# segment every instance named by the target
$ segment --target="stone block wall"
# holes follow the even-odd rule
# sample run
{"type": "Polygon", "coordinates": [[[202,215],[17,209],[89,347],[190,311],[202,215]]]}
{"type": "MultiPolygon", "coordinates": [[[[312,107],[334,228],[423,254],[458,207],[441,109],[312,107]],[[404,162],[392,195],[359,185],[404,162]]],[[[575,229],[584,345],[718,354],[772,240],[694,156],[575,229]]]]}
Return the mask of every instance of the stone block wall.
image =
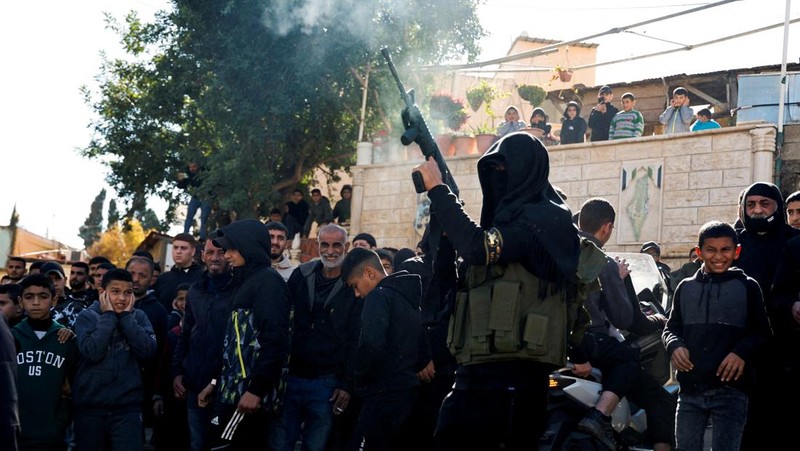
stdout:
{"type": "MultiPolygon", "coordinates": [[[[628,140],[555,146],[549,148],[551,166],[550,181],[566,193],[573,212],[577,211],[585,200],[597,196],[606,198],[614,205],[620,221],[621,173],[623,167],[643,162],[658,163],[663,169],[663,182],[660,206],[660,226],[639,241],[655,240],[661,244],[663,258],[673,266],[683,262],[689,249],[695,245],[699,226],[710,220],[735,221],[737,214],[737,202],[740,191],[755,181],[772,181],[776,131],[774,125],[759,123],[693,133],[651,136],[628,140]]],[[[414,248],[420,237],[414,226],[418,198],[410,179],[411,170],[420,161],[404,161],[385,164],[354,166],[354,202],[361,202],[360,214],[354,214],[351,233],[368,232],[375,236],[379,246],[414,248]]],[[[447,161],[461,192],[467,213],[477,222],[480,214],[481,193],[476,171],[478,155],[449,157],[447,161]]],[[[640,243],[619,243],[616,233],[607,245],[608,250],[638,252],[640,243]]]]}

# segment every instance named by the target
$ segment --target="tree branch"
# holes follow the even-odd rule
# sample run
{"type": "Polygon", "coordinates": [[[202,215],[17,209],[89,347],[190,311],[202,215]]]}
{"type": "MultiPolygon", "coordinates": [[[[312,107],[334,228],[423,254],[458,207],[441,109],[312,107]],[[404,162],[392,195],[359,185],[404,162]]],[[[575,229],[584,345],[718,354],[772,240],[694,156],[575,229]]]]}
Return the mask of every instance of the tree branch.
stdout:
{"type": "MultiPolygon", "coordinates": [[[[304,174],[304,164],[306,160],[306,157],[301,157],[299,161],[295,164],[292,176],[275,183],[272,190],[276,192],[294,185],[299,182],[304,174]]],[[[315,167],[327,163],[350,157],[354,154],[351,150],[327,157],[316,162],[315,167]]]]}

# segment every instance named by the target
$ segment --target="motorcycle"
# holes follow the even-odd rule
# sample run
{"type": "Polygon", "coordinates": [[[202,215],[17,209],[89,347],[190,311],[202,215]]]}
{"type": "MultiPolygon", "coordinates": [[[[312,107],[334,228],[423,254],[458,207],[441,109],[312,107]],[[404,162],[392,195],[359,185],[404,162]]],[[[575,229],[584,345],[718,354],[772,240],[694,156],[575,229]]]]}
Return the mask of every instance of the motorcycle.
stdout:
{"type": "MultiPolygon", "coordinates": [[[[551,373],[549,381],[548,424],[539,442],[539,451],[597,451],[607,449],[590,435],[579,430],[577,424],[596,404],[602,391],[602,374],[594,367],[591,375],[585,378],[574,375],[568,366],[551,373]]],[[[641,309],[647,314],[660,313],[668,317],[667,311],[671,306],[666,285],[651,257],[645,254],[621,253],[610,255],[625,258],[631,266],[631,277],[641,309]]],[[[623,397],[611,414],[616,441],[621,448],[631,451],[653,449],[647,438],[647,424],[645,411],[623,397]]],[[[670,364],[658,332],[644,336],[626,335],[626,340],[640,349],[640,360],[644,369],[655,377],[668,393],[676,398],[679,387],[671,370],[670,364]]]]}

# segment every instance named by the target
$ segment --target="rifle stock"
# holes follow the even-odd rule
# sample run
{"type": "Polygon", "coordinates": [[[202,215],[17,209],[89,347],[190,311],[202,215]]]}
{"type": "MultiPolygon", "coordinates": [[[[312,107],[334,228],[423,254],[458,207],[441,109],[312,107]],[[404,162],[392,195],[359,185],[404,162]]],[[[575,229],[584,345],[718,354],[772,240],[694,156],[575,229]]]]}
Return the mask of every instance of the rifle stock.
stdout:
{"type": "MultiPolygon", "coordinates": [[[[426,124],[421,112],[415,102],[413,89],[406,91],[404,86],[398,75],[390,54],[387,48],[383,48],[381,51],[398,86],[405,107],[402,113],[402,118],[405,131],[401,137],[401,143],[406,146],[416,141],[426,159],[434,158],[442,175],[442,180],[456,196],[459,196],[459,189],[437,145],[426,124]]],[[[426,191],[419,172],[413,172],[412,177],[416,190],[419,194],[426,191]]]]}

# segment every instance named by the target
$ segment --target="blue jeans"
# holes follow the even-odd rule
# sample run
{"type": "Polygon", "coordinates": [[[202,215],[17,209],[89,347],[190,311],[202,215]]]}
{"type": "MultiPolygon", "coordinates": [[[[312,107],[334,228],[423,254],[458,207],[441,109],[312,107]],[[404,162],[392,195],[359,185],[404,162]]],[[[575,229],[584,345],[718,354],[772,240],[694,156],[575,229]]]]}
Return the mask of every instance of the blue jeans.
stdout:
{"type": "Polygon", "coordinates": [[[200,229],[199,236],[201,240],[205,240],[206,236],[206,227],[211,207],[209,202],[202,201],[196,197],[192,196],[187,208],[187,214],[184,226],[184,233],[188,233],[190,232],[193,221],[198,209],[201,209],[200,224],[200,229]]]}
{"type": "Polygon", "coordinates": [[[92,411],[77,413],[74,419],[75,442],[79,450],[103,451],[107,450],[120,451],[141,451],[143,447],[143,425],[141,412],[92,411]]]}
{"type": "Polygon", "coordinates": [[[741,391],[731,387],[721,387],[699,393],[679,394],[676,416],[676,449],[686,451],[703,450],[703,441],[706,428],[710,417],[712,424],[712,450],[739,450],[741,439],[747,415],[748,397],[741,391]]]}
{"type": "Polygon", "coordinates": [[[214,409],[211,407],[202,408],[197,405],[197,393],[187,392],[187,416],[189,429],[190,451],[204,451],[210,446],[210,442],[208,436],[211,421],[214,415],[214,409]]]}
{"type": "Polygon", "coordinates": [[[336,387],[337,379],[331,376],[312,379],[301,378],[289,375],[284,396],[284,402],[281,416],[279,420],[274,422],[270,435],[270,443],[272,451],[291,451],[295,449],[295,444],[302,434],[303,442],[302,451],[324,451],[333,425],[333,405],[330,399],[336,387]]]}

